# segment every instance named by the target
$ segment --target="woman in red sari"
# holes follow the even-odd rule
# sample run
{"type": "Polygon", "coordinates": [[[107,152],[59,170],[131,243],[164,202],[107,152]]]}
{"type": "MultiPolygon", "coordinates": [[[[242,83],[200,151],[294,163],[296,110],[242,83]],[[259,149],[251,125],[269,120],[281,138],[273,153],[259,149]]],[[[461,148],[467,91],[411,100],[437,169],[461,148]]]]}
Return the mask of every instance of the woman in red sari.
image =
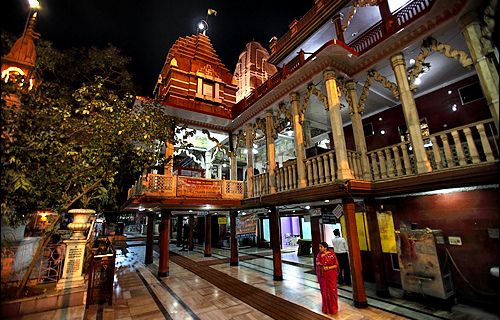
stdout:
{"type": "Polygon", "coordinates": [[[319,252],[316,258],[316,271],[322,297],[322,312],[326,314],[336,314],[338,310],[337,274],[339,269],[338,261],[333,251],[329,251],[327,242],[321,242],[319,245],[319,252]]]}

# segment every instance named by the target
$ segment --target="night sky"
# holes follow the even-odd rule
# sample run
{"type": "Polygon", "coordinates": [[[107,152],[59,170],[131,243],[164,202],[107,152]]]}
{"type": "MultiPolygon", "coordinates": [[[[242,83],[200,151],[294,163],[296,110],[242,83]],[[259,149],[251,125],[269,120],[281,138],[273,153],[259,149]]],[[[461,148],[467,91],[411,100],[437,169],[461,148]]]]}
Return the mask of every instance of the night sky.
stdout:
{"type": "MultiPolygon", "coordinates": [[[[210,1],[192,0],[171,1],[149,0],[140,1],[92,0],[41,0],[42,9],[35,29],[45,39],[53,42],[56,48],[83,47],[104,47],[108,42],[121,49],[124,54],[132,59],[130,67],[135,82],[141,90],[138,94],[150,96],[169,49],[177,38],[195,34],[197,22],[206,18],[207,9],[211,8],[217,10],[217,15],[208,17],[209,28],[207,33],[217,53],[230,72],[234,72],[238,56],[244,49],[247,42],[254,40],[258,41],[268,50],[268,42],[272,36],[280,37],[288,30],[288,26],[293,19],[299,19],[313,6],[314,0],[291,1],[285,0],[251,1],[229,0],[210,1]]],[[[28,7],[27,0],[2,0],[2,30],[13,33],[17,36],[21,34],[28,15],[28,7]]]]}

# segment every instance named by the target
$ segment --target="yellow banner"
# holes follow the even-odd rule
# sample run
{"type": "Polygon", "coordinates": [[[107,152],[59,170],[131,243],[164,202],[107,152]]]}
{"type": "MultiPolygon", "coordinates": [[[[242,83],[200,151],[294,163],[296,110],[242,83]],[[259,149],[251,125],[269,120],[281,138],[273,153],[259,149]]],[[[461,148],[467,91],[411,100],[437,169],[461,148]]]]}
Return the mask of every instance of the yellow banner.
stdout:
{"type": "MultiPolygon", "coordinates": [[[[366,216],[364,212],[357,212],[356,214],[355,212],[356,221],[356,225],[357,229],[358,239],[360,250],[368,251],[370,250],[369,241],[369,236],[367,230],[367,225],[366,216]]],[[[340,219],[342,230],[348,230],[346,229],[345,220],[345,215],[342,215],[340,219]]]]}
{"type": "Polygon", "coordinates": [[[396,239],[393,218],[391,211],[387,211],[383,212],[377,212],[377,218],[379,227],[382,249],[382,251],[386,253],[397,253],[396,244],[396,239]]]}
{"type": "Polygon", "coordinates": [[[218,223],[219,225],[223,225],[227,224],[227,216],[218,216],[218,223]]]}

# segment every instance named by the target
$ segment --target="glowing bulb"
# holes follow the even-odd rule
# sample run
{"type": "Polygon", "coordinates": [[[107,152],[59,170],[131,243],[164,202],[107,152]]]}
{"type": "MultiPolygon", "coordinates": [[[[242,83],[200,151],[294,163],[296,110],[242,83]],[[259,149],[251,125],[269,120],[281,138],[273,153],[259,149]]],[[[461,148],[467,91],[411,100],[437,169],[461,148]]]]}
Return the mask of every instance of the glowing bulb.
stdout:
{"type": "Polygon", "coordinates": [[[414,85],[420,85],[421,83],[421,79],[418,77],[416,78],[414,83],[416,84],[414,85]]]}

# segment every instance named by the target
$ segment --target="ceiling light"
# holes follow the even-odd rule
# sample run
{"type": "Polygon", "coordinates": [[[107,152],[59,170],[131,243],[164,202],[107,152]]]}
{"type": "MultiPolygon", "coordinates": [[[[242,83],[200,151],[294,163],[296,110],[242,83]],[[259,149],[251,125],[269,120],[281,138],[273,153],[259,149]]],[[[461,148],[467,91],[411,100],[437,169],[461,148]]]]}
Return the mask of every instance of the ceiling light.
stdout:
{"type": "Polygon", "coordinates": [[[247,154],[248,152],[249,151],[245,148],[243,151],[244,154],[247,154]]]}
{"type": "Polygon", "coordinates": [[[357,32],[354,32],[350,35],[353,37],[355,37],[357,34],[357,32]]]}
{"type": "Polygon", "coordinates": [[[325,203],[329,203],[331,201],[327,199],[328,200],[324,200],[325,203]]]}
{"type": "Polygon", "coordinates": [[[449,96],[452,92],[451,90],[448,90],[448,91],[449,96]]]}
{"type": "Polygon", "coordinates": [[[378,120],[381,121],[382,121],[382,118],[380,116],[378,120]]]}
{"type": "Polygon", "coordinates": [[[417,85],[420,85],[421,84],[421,80],[420,77],[417,77],[414,82],[416,86],[417,85]]]}
{"type": "Polygon", "coordinates": [[[409,60],[410,65],[414,65],[416,61],[415,62],[415,58],[414,60],[413,58],[409,60]]]}
{"type": "Polygon", "coordinates": [[[305,205],[305,209],[309,210],[310,208],[310,206],[308,204],[306,207],[305,205]]]}
{"type": "Polygon", "coordinates": [[[451,107],[452,111],[457,111],[457,105],[455,104],[454,103],[451,107]]]}
{"type": "Polygon", "coordinates": [[[194,210],[189,210],[190,213],[194,212],[192,211],[194,210]]]}
{"type": "Polygon", "coordinates": [[[385,135],[386,131],[383,129],[379,132],[383,135],[385,135]]]}

